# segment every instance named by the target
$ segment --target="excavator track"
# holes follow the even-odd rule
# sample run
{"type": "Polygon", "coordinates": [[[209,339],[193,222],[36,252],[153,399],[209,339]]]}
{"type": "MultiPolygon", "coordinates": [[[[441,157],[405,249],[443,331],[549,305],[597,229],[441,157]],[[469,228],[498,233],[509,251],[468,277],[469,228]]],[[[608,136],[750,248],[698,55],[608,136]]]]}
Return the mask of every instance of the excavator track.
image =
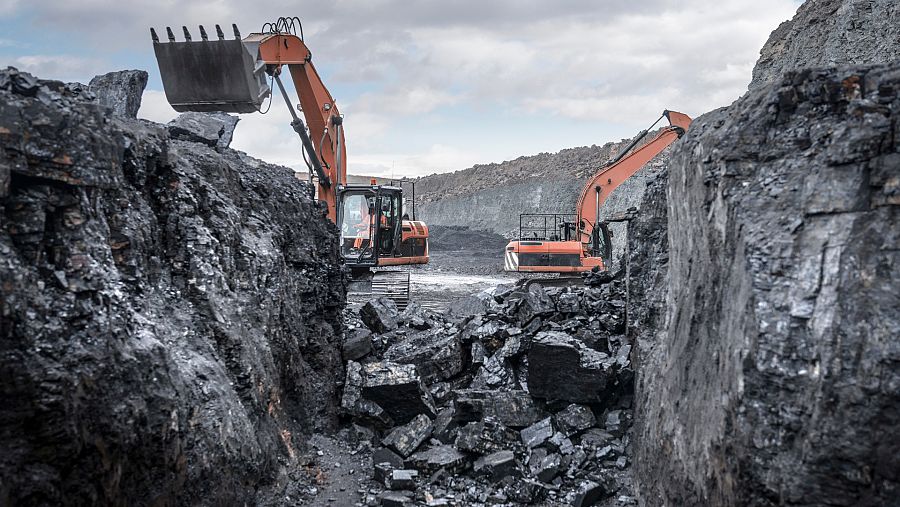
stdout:
{"type": "Polygon", "coordinates": [[[363,275],[351,281],[348,293],[348,301],[352,304],[361,305],[368,301],[382,296],[392,299],[400,310],[405,309],[409,302],[410,294],[410,273],[406,271],[377,271],[363,275]]]}
{"type": "Polygon", "coordinates": [[[410,273],[406,271],[379,271],[374,274],[372,281],[372,297],[376,298],[384,296],[394,301],[400,310],[405,309],[409,302],[410,290],[410,273]]]}
{"type": "Polygon", "coordinates": [[[538,284],[544,287],[563,287],[584,286],[584,280],[580,273],[570,274],[566,273],[556,277],[537,277],[523,278],[523,284],[526,289],[533,284],[538,284]]]}

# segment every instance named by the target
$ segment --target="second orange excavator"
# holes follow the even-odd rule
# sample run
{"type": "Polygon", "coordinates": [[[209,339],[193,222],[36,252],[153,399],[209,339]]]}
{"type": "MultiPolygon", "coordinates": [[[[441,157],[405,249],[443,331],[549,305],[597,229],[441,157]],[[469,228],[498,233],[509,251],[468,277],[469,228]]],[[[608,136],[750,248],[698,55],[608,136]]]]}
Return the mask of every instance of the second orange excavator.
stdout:
{"type": "Polygon", "coordinates": [[[589,271],[595,268],[606,271],[612,252],[611,236],[608,227],[609,220],[601,218],[601,206],[615,189],[639,170],[655,156],[683,135],[690,126],[691,118],[682,113],[666,110],[652,126],[642,131],[618,157],[602,168],[586,183],[577,202],[574,215],[554,214],[520,214],[519,239],[510,242],[506,247],[504,265],[505,271],[556,273],[571,273],[589,271]],[[671,124],[664,128],[648,143],[635,150],[631,151],[663,117],[671,124]]]}
{"type": "MultiPolygon", "coordinates": [[[[242,39],[236,25],[232,25],[234,39],[227,39],[219,25],[215,25],[216,37],[211,39],[203,26],[199,26],[200,40],[193,40],[187,27],[182,27],[185,41],[177,41],[170,27],[166,28],[168,42],[161,42],[155,30],[151,28],[152,41],[167,99],[176,111],[250,113],[259,111],[276,84],[288,107],[292,118],[291,126],[301,139],[303,156],[309,171],[311,183],[315,178],[315,197],[326,204],[328,217],[340,228],[340,256],[356,276],[364,277],[377,267],[428,263],[428,227],[415,219],[414,203],[412,219],[404,212],[403,186],[379,185],[374,180],[368,185],[347,183],[347,158],[342,115],[312,62],[312,53],[304,42],[301,21],[295,17],[283,17],[242,39]],[[297,116],[281,78],[284,68],[288,71],[299,98],[298,108],[306,118],[306,124],[297,116]]],[[[384,276],[371,280],[374,292],[388,295],[404,305],[409,293],[409,274],[395,271],[376,273],[384,276]]]]}

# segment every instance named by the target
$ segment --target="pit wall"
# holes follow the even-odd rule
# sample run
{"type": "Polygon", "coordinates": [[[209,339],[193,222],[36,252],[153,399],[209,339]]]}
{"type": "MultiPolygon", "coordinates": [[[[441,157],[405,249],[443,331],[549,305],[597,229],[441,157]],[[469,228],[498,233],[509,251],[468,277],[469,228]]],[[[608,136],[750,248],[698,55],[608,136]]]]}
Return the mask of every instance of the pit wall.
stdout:
{"type": "Polygon", "coordinates": [[[760,86],[729,106],[699,117],[673,151],[665,186],[657,185],[644,199],[666,192],[666,208],[646,207],[630,238],[630,334],[636,341],[637,362],[635,451],[637,491],[642,505],[887,505],[900,489],[900,433],[896,424],[900,408],[900,341],[900,299],[896,277],[900,263],[900,186],[896,177],[900,161],[900,64],[886,66],[794,71],[766,86],[760,86]],[[667,226],[668,253],[657,248],[662,224],[667,226]]]}
{"type": "Polygon", "coordinates": [[[289,169],[262,163],[235,151],[170,139],[166,127],[114,114],[81,88],[5,72],[0,79],[0,392],[0,504],[209,505],[256,504],[258,491],[270,486],[302,450],[308,434],[334,427],[343,370],[339,351],[345,286],[335,247],[336,231],[289,169]]]}

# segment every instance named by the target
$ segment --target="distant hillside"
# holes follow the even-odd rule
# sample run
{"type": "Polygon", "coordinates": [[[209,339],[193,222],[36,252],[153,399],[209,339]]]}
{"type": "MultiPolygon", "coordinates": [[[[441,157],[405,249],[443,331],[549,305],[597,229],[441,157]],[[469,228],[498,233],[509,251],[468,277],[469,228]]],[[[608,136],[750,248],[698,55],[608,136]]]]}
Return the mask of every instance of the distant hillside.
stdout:
{"type": "Polygon", "coordinates": [[[624,140],[617,143],[610,143],[600,146],[580,147],[565,149],[557,153],[542,153],[532,156],[523,156],[512,160],[499,163],[479,164],[470,168],[448,173],[435,174],[419,178],[416,183],[417,191],[417,201],[424,203],[433,202],[455,197],[471,195],[481,190],[497,187],[506,187],[536,180],[550,180],[554,181],[573,180],[582,181],[591,175],[631,140],[624,140]]]}
{"type": "MultiPolygon", "coordinates": [[[[627,139],[619,142],[567,149],[552,154],[545,153],[498,163],[482,164],[456,172],[430,175],[416,180],[417,217],[432,225],[461,226],[490,231],[511,238],[518,235],[519,217],[521,213],[549,212],[572,213],[577,199],[587,179],[630,144],[631,140],[627,139]]],[[[614,192],[604,206],[610,215],[638,205],[645,189],[647,179],[655,176],[660,168],[665,166],[668,155],[665,151],[614,192]]],[[[612,226],[616,256],[621,254],[624,244],[624,226],[612,226]]],[[[652,132],[643,142],[654,138],[652,132]]]]}

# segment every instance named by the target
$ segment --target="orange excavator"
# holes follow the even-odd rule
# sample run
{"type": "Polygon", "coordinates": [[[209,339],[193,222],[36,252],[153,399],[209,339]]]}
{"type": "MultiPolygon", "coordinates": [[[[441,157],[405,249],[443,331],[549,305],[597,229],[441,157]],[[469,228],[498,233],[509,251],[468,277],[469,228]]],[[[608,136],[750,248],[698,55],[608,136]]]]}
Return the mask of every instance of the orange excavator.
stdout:
{"type": "Polygon", "coordinates": [[[606,270],[612,254],[611,236],[608,225],[611,220],[601,220],[601,206],[615,189],[686,132],[692,120],[685,114],[666,110],[654,124],[639,133],[632,143],[616,158],[599,170],[586,184],[577,202],[575,214],[520,214],[519,239],[510,242],[506,247],[504,265],[505,271],[556,273],[575,273],[595,269],[606,270]],[[631,151],[664,116],[671,124],[663,129],[650,142],[635,150],[631,151]]]}
{"type": "MultiPolygon", "coordinates": [[[[185,41],[177,41],[171,29],[166,27],[167,42],[161,42],[155,30],[151,28],[151,36],[167,100],[176,111],[250,113],[260,111],[267,96],[271,101],[272,87],[277,86],[287,105],[293,120],[291,125],[301,139],[303,156],[308,168],[314,196],[326,204],[328,216],[340,229],[340,255],[355,275],[365,275],[377,267],[428,263],[428,227],[413,215],[411,220],[405,213],[402,186],[378,185],[373,178],[370,185],[347,184],[347,159],[342,115],[312,62],[312,53],[305,44],[300,19],[283,17],[272,23],[266,23],[260,33],[253,33],[242,39],[237,26],[232,24],[234,39],[227,39],[220,26],[215,24],[216,37],[211,39],[201,24],[199,28],[200,40],[193,40],[187,27],[182,27],[185,41]],[[307,124],[295,112],[281,78],[286,67],[299,98],[298,108],[303,114],[307,124]]],[[[408,298],[409,275],[397,271],[385,273],[381,283],[372,282],[374,292],[402,292],[405,278],[405,291],[408,298]]]]}

